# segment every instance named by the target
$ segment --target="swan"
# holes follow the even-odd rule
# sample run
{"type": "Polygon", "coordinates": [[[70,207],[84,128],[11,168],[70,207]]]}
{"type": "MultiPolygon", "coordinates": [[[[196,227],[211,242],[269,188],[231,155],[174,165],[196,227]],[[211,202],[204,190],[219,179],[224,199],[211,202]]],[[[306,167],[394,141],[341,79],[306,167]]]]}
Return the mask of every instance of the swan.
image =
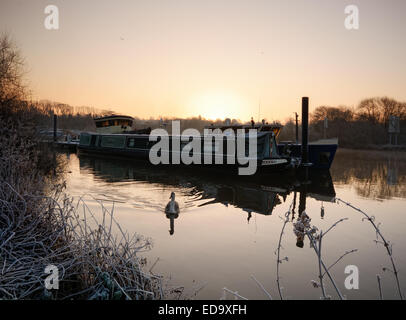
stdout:
{"type": "Polygon", "coordinates": [[[169,201],[165,208],[165,213],[168,214],[178,214],[179,212],[179,206],[177,202],[175,200],[175,194],[173,191],[170,196],[171,201],[169,201]]]}

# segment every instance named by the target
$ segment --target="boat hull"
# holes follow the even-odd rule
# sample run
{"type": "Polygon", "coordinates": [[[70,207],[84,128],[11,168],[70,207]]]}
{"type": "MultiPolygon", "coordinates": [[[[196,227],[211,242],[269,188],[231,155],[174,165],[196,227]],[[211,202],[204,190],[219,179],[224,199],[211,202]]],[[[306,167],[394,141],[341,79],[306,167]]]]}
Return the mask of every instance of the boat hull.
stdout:
{"type": "MultiPolygon", "coordinates": [[[[308,145],[309,155],[309,161],[312,169],[330,169],[331,166],[334,159],[335,154],[338,147],[337,143],[311,143],[308,145]]],[[[302,144],[289,144],[289,147],[291,151],[291,156],[300,158],[301,154],[302,144]]],[[[278,151],[282,154],[286,151],[287,143],[282,142],[278,144],[278,151]]]]}
{"type": "MultiPolygon", "coordinates": [[[[149,151],[133,150],[119,150],[111,148],[100,148],[84,147],[79,145],[78,149],[81,154],[87,154],[102,155],[112,157],[123,157],[131,159],[139,164],[143,164],[147,166],[154,167],[165,168],[169,170],[174,168],[208,170],[220,174],[239,175],[239,170],[242,166],[238,164],[193,164],[187,165],[182,163],[178,164],[159,164],[155,165],[150,162],[149,157],[149,151]]],[[[278,172],[294,172],[295,167],[291,162],[291,158],[282,158],[272,159],[270,158],[257,161],[257,171],[251,176],[256,177],[271,174],[278,172]]]]}
{"type": "MultiPolygon", "coordinates": [[[[248,158],[245,158],[248,169],[243,169],[236,147],[242,142],[235,136],[220,135],[204,136],[181,136],[175,135],[167,136],[159,145],[155,146],[162,137],[145,134],[122,134],[108,135],[93,133],[81,133],[78,149],[83,152],[109,155],[130,157],[135,160],[151,164],[150,154],[152,149],[155,156],[154,160],[159,163],[164,162],[163,166],[173,166],[200,167],[235,173],[241,175],[251,175],[255,172],[260,173],[279,171],[292,167],[296,162],[290,157],[283,157],[279,155],[276,146],[275,136],[273,132],[259,132],[256,137],[256,166],[252,163],[253,157],[248,163],[248,158]],[[190,164],[178,164],[186,162],[190,164]]],[[[250,142],[248,133],[245,137],[245,144],[243,151],[248,156],[250,142]]]]}

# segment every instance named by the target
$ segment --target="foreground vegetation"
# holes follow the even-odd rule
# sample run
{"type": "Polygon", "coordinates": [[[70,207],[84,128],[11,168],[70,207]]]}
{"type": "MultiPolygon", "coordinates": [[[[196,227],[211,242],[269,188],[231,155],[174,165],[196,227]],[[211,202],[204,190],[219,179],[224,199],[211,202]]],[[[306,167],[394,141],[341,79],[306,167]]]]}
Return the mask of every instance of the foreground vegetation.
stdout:
{"type": "Polygon", "coordinates": [[[114,212],[100,205],[99,222],[96,216],[81,199],[75,203],[64,194],[63,163],[48,145],[41,145],[36,135],[37,130],[33,119],[41,119],[45,115],[38,107],[26,102],[26,88],[22,85],[23,62],[18,52],[8,37],[3,36],[0,41],[0,214],[0,299],[164,299],[167,293],[163,288],[162,278],[145,271],[145,260],[137,255],[151,247],[150,241],[136,234],[132,236],[123,231],[114,219],[114,212]],[[46,268],[50,265],[57,267],[59,282],[58,289],[46,289],[45,282],[48,275],[46,268]]]}

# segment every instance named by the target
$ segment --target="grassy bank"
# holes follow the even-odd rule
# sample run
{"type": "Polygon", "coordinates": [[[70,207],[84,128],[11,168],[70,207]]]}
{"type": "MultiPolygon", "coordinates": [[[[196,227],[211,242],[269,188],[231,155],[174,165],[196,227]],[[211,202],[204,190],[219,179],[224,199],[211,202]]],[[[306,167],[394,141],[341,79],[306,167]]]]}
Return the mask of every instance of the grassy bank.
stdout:
{"type": "MultiPolygon", "coordinates": [[[[64,194],[65,185],[63,176],[64,164],[47,144],[39,144],[39,139],[36,135],[38,125],[45,125],[50,115],[47,105],[42,108],[29,102],[27,89],[24,83],[24,61],[15,45],[7,35],[1,35],[0,40],[0,293],[0,299],[161,299],[165,297],[161,278],[145,271],[145,261],[137,254],[151,247],[149,240],[137,235],[131,236],[122,230],[115,222],[112,211],[100,206],[101,221],[97,221],[95,213],[91,212],[84,201],[80,200],[75,203],[64,194]],[[44,285],[50,275],[60,282],[49,281],[53,288],[44,285]]],[[[77,114],[74,121],[85,125],[91,117],[77,114]]]]}
{"type": "Polygon", "coordinates": [[[163,299],[165,295],[161,278],[145,271],[145,260],[138,254],[151,247],[150,241],[138,235],[130,235],[123,231],[114,219],[114,212],[100,205],[100,214],[93,213],[82,200],[74,202],[64,194],[63,163],[51,150],[39,145],[34,130],[29,124],[29,120],[21,110],[2,105],[0,115],[0,275],[0,299],[163,299]],[[58,268],[59,288],[49,290],[45,289],[45,280],[48,275],[45,270],[50,264],[58,268]]]}

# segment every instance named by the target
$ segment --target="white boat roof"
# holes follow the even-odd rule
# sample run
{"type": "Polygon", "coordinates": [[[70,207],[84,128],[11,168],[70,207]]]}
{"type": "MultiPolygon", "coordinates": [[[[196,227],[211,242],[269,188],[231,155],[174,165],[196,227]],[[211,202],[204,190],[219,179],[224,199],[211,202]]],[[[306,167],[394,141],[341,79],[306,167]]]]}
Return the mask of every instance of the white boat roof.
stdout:
{"type": "Polygon", "coordinates": [[[93,119],[95,122],[108,120],[117,119],[134,120],[134,118],[130,116],[122,115],[107,115],[109,116],[98,117],[100,118],[95,118],[93,119]]]}

